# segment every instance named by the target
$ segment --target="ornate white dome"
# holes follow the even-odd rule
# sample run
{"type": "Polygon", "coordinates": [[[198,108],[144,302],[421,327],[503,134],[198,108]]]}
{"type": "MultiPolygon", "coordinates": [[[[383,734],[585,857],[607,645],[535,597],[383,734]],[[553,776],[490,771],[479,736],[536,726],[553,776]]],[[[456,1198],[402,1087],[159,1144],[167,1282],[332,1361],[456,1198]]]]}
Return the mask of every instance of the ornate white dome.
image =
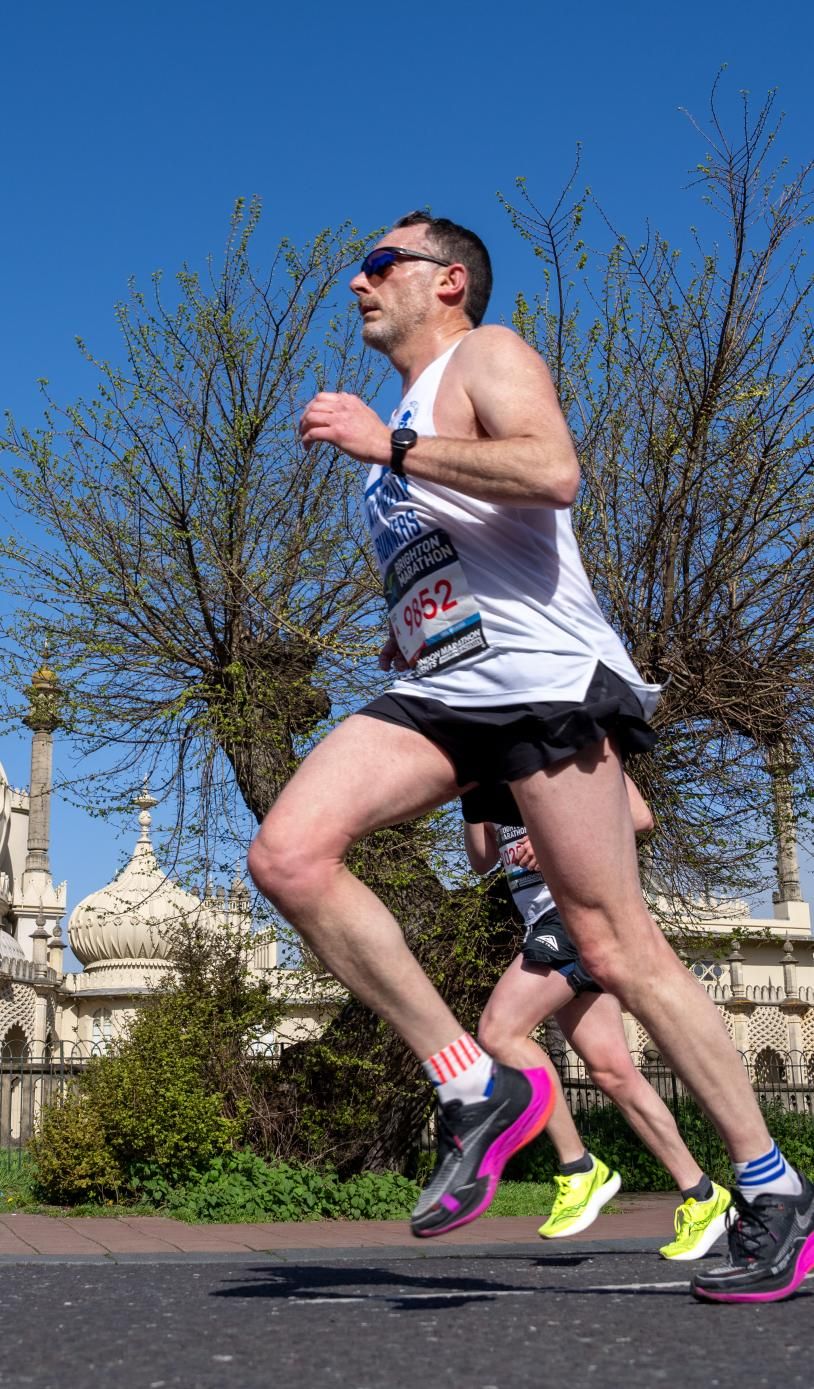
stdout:
{"type": "Polygon", "coordinates": [[[168,960],[171,948],[170,927],[186,920],[197,918],[202,907],[199,898],[183,890],[168,878],[158,864],[150,838],[150,808],[158,803],[147,793],[146,785],[136,803],[140,808],[141,833],[130,861],[109,885],[83,899],[72,912],[68,928],[70,945],[78,958],[88,969],[122,961],[168,960]]]}

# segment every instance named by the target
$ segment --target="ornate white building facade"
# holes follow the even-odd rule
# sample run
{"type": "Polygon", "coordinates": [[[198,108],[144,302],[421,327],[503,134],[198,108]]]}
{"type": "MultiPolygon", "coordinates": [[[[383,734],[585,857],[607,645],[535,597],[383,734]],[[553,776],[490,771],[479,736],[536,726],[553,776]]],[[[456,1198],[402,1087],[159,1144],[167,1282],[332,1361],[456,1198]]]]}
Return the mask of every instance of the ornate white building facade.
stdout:
{"type": "MultiPolygon", "coordinates": [[[[68,941],[83,969],[65,972],[63,922],[67,906],[67,884],[53,885],[50,869],[50,807],[52,776],[52,748],[58,690],[54,674],[45,667],[35,675],[30,689],[31,703],[26,722],[32,733],[30,789],[12,789],[0,763],[0,1058],[43,1057],[60,1049],[72,1059],[104,1050],[145,998],[172,970],[170,951],[175,926],[188,920],[213,931],[225,926],[249,929],[250,894],[238,875],[227,890],[206,888],[202,897],[179,886],[159,866],[151,839],[151,812],[157,803],[145,786],[133,805],[138,812],[139,834],[130,859],[112,881],[84,898],[72,911],[67,929],[68,941]]],[[[338,987],[303,970],[280,968],[275,933],[268,931],[256,936],[250,967],[270,982],[284,1012],[279,1026],[267,1043],[287,1043],[321,1030],[344,997],[338,987]]]]}

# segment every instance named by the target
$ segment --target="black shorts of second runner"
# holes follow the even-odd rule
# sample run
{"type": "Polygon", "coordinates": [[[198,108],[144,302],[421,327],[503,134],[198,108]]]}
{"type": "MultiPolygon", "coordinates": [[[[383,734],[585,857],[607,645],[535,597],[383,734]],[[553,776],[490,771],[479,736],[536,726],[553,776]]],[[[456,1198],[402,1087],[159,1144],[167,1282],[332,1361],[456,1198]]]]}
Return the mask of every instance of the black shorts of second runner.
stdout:
{"type": "Polygon", "coordinates": [[[475,782],[486,785],[511,782],[570,757],[583,748],[613,736],[622,757],[652,749],[658,739],[644,718],[642,708],[629,686],[615,672],[598,663],[583,702],[535,702],[491,708],[453,708],[433,699],[407,694],[385,694],[360,709],[358,713],[412,729],[440,747],[451,759],[459,788],[475,782]]]}
{"type": "Polygon", "coordinates": [[[603,992],[602,986],[595,981],[581,962],[575,946],[571,940],[556,908],[552,908],[534,921],[526,929],[522,949],[523,960],[528,964],[547,966],[556,970],[563,976],[576,995],[589,992],[599,993],[603,992]]]}

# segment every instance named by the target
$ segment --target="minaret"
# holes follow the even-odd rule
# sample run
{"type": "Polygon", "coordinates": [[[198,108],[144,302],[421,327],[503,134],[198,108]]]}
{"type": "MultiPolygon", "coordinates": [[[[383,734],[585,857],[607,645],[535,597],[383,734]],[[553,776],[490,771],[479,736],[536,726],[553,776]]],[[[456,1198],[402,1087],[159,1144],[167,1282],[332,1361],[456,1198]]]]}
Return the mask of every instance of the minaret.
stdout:
{"type": "Polygon", "coordinates": [[[30,803],[25,873],[39,872],[50,876],[49,852],[50,830],[50,804],[52,785],[53,735],[60,722],[59,713],[59,699],[61,691],[53,672],[45,664],[34,675],[27,692],[29,696],[29,710],[22,722],[33,732],[31,756],[30,803]]]}
{"type": "Polygon", "coordinates": [[[810,908],[802,899],[797,844],[797,832],[792,783],[793,763],[786,743],[782,740],[767,750],[767,763],[772,785],[778,887],[773,895],[774,917],[810,930],[810,908]]]}
{"type": "Polygon", "coordinates": [[[66,911],[66,884],[54,887],[49,861],[53,750],[53,735],[60,722],[59,707],[61,691],[54,672],[45,663],[33,676],[28,691],[29,707],[23,722],[32,731],[31,772],[28,800],[27,854],[19,888],[12,906],[18,921],[18,938],[29,958],[33,957],[34,939],[38,931],[50,926],[51,933],[66,911]],[[40,913],[44,919],[42,925],[34,926],[40,913]]]}

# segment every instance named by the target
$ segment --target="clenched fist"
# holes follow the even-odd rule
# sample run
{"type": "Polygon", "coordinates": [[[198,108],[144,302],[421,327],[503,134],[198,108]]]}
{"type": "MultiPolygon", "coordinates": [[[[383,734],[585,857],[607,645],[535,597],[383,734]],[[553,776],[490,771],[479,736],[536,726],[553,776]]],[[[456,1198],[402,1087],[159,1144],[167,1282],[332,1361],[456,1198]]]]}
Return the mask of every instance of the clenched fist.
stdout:
{"type": "Polygon", "coordinates": [[[391,457],[390,431],[375,412],[358,397],[349,393],[321,392],[308,403],[300,421],[300,434],[307,450],[316,441],[330,442],[354,459],[370,464],[388,465],[391,457]]]}

